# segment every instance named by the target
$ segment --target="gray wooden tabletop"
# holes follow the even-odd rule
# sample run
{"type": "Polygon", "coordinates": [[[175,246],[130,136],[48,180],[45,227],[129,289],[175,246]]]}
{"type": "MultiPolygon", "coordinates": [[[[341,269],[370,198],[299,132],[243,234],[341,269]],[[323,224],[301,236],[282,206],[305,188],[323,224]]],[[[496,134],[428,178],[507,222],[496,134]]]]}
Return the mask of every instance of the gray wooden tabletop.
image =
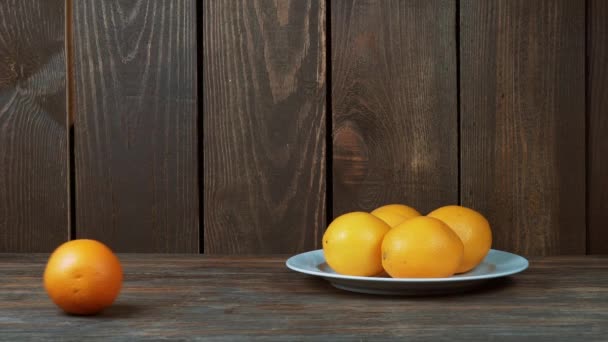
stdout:
{"type": "Polygon", "coordinates": [[[521,274],[488,284],[486,288],[465,294],[428,297],[392,297],[356,294],[338,290],[322,280],[289,271],[284,265],[285,256],[254,257],[212,257],[192,255],[120,255],[125,271],[124,289],[115,304],[98,316],[87,317],[69,316],[58,310],[47,297],[42,286],[41,278],[47,255],[15,254],[0,254],[0,341],[38,340],[51,341],[111,340],[116,341],[155,340],[274,340],[281,341],[304,340],[318,341],[333,340],[432,340],[571,341],[608,341],[608,256],[594,256],[532,258],[529,270],[521,274]]]}

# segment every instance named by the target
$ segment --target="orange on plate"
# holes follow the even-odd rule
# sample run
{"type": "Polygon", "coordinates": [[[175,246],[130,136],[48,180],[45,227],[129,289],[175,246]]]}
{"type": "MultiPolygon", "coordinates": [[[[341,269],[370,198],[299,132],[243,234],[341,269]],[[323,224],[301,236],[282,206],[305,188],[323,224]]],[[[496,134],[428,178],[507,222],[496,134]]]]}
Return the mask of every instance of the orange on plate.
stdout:
{"type": "Polygon", "coordinates": [[[485,217],[473,209],[455,205],[440,207],[427,215],[436,218],[445,223],[457,234],[464,244],[464,255],[462,264],[455,273],[464,273],[476,267],[483,260],[490,250],[492,242],[492,235],[489,223],[485,217]]]}
{"type": "Polygon", "coordinates": [[[355,276],[373,276],[383,272],[382,266],[380,250],[383,237],[391,228],[382,220],[366,212],[352,212],[337,217],[328,227],[324,234],[322,243],[325,258],[328,265],[335,271],[340,274],[355,276]]]}
{"type": "Polygon", "coordinates": [[[464,246],[458,236],[443,222],[435,218],[420,216],[408,220],[389,231],[385,236],[381,246],[382,258],[382,264],[385,270],[392,278],[421,278],[448,277],[453,275],[461,264],[464,246]]]}
{"type": "Polygon", "coordinates": [[[422,215],[415,209],[411,207],[405,205],[399,204],[389,204],[377,208],[370,213],[386,222],[389,226],[394,227],[400,224],[406,220],[415,217],[422,215]]]}
{"type": "Polygon", "coordinates": [[[113,252],[105,245],[95,240],[81,239],[67,242],[58,247],[49,258],[44,274],[44,285],[50,299],[67,313],[85,315],[95,314],[112,304],[120,292],[123,276],[122,268],[119,260],[113,252]]]}

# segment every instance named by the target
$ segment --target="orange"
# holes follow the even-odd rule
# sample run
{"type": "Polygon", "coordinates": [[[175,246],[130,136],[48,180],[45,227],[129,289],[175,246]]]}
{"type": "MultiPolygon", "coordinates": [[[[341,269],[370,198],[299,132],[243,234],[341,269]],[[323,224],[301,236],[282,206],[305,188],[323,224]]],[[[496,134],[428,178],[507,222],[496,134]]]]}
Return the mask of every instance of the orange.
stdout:
{"type": "Polygon", "coordinates": [[[415,209],[405,205],[399,204],[389,204],[377,208],[370,213],[386,222],[389,226],[394,227],[406,220],[415,217],[422,215],[415,209]]]}
{"type": "Polygon", "coordinates": [[[331,268],[338,273],[346,275],[361,276],[375,276],[383,271],[382,266],[380,249],[383,237],[391,228],[382,220],[368,213],[362,212],[352,212],[337,217],[328,227],[323,237],[323,249],[326,261],[331,268]]]}
{"type": "Polygon", "coordinates": [[[86,315],[95,314],[112,304],[120,292],[123,277],[122,268],[119,260],[113,252],[103,244],[95,240],[81,239],[67,242],[58,247],[49,258],[44,274],[44,286],[49,296],[55,304],[68,313],[86,315]]]}
{"type": "Polygon", "coordinates": [[[461,265],[456,272],[461,273],[466,272],[476,267],[485,257],[491,248],[492,238],[491,229],[489,223],[485,217],[476,211],[465,207],[455,205],[440,207],[427,215],[439,219],[448,225],[460,238],[464,245],[464,257],[461,265]]]}
{"type": "Polygon", "coordinates": [[[455,233],[444,223],[437,219],[421,216],[408,220],[389,231],[385,236],[381,247],[382,255],[382,264],[387,273],[393,278],[404,278],[408,277],[417,278],[446,277],[452,276],[460,265],[463,255],[463,244],[455,233]]]}

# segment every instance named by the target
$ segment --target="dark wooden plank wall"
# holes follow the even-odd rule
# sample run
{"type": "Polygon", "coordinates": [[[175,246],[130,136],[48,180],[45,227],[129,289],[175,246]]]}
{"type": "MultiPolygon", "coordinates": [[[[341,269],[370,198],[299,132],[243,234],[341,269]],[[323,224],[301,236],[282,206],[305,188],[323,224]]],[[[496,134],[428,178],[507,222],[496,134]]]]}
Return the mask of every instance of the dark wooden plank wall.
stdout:
{"type": "Polygon", "coordinates": [[[69,237],[69,171],[73,172],[75,236],[98,238],[121,252],[199,252],[203,240],[206,253],[289,253],[318,247],[320,235],[331,218],[349,210],[368,210],[388,202],[405,202],[425,212],[444,204],[461,202],[487,214],[495,229],[495,247],[526,254],[608,253],[607,207],[608,199],[608,113],[607,31],[608,6],[601,0],[582,2],[564,0],[356,1],[337,0],[113,1],[72,1],[21,0],[0,3],[0,251],[48,251],[69,237]],[[74,119],[74,162],[69,169],[66,108],[66,85],[74,119]],[[67,39],[70,77],[66,78],[64,44],[67,39]],[[205,215],[199,224],[199,191],[205,215]],[[68,31],[63,30],[67,10],[68,31]]]}
{"type": "Polygon", "coordinates": [[[608,254],[608,23],[608,2],[603,0],[589,0],[587,21],[588,35],[587,45],[588,59],[588,85],[587,89],[589,118],[588,125],[588,182],[587,186],[589,199],[588,208],[588,253],[608,254]]]}
{"type": "Polygon", "coordinates": [[[38,1],[34,0],[3,0],[0,6],[0,252],[38,252],[49,251],[68,238],[68,149],[66,105],[66,70],[64,49],[65,43],[65,12],[63,0],[38,1]]]}
{"type": "Polygon", "coordinates": [[[325,83],[326,79],[325,32],[325,3],[321,0],[270,1],[226,0],[227,1],[203,1],[204,135],[204,240],[206,253],[251,253],[294,252],[318,247],[325,224],[325,181],[326,177],[325,148],[325,83]]]}
{"type": "Polygon", "coordinates": [[[426,213],[439,206],[458,202],[457,83],[455,25],[455,1],[392,1],[379,0],[375,1],[333,1],[331,9],[331,29],[333,137],[333,200],[334,216],[353,210],[369,211],[387,203],[407,203],[426,213]]]}
{"type": "Polygon", "coordinates": [[[173,1],[73,1],[73,39],[74,115],[76,237],[98,239],[109,244],[117,251],[144,252],[199,252],[197,148],[197,84],[196,19],[195,0],[177,0],[173,1]]]}
{"type": "Polygon", "coordinates": [[[588,209],[589,229],[587,253],[608,254],[608,23],[608,2],[601,0],[589,0],[589,4],[587,20],[587,31],[589,35],[587,40],[588,64],[588,83],[587,87],[589,120],[588,135],[588,165],[587,173],[588,181],[587,186],[589,198],[588,209]]]}
{"type": "Polygon", "coordinates": [[[461,81],[461,129],[462,203],[486,214],[493,227],[494,248],[513,250],[527,254],[585,254],[585,2],[562,0],[512,0],[493,1],[461,1],[460,21],[461,81]]]}

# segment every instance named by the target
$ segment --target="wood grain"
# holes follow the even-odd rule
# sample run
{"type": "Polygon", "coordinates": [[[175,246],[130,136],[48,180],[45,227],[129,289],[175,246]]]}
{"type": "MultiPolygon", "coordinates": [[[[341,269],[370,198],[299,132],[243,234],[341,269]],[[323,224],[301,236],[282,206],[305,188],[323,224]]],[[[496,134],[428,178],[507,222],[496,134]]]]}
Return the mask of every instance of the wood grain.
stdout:
{"type": "Polygon", "coordinates": [[[588,27],[588,69],[589,73],[588,80],[588,112],[589,116],[588,123],[588,197],[588,253],[599,253],[608,254],[608,192],[608,66],[606,62],[608,58],[608,27],[606,23],[608,19],[608,2],[599,0],[590,0],[588,4],[589,8],[587,23],[588,27]]]}
{"type": "Polygon", "coordinates": [[[295,252],[318,247],[325,224],[325,81],[326,76],[325,37],[325,2],[320,0],[266,1],[203,1],[204,133],[204,231],[205,253],[262,253],[295,252]]]}
{"type": "Polygon", "coordinates": [[[475,0],[461,2],[460,14],[461,88],[461,191],[463,204],[481,211],[491,222],[494,235],[494,247],[528,255],[581,254],[585,252],[585,135],[584,71],[585,2],[562,0],[525,1],[495,1],[475,0]]]}
{"type": "Polygon", "coordinates": [[[336,289],[323,280],[302,275],[284,268],[285,257],[225,257],[138,255],[120,255],[125,271],[125,284],[117,302],[100,316],[88,317],[68,316],[61,313],[44,293],[40,277],[47,255],[0,255],[0,340],[82,341],[88,337],[116,341],[157,340],[254,341],[383,341],[387,340],[428,341],[603,341],[608,333],[608,257],[595,256],[534,258],[526,272],[488,285],[478,291],[456,295],[428,297],[390,297],[356,294],[336,289]]]}
{"type": "Polygon", "coordinates": [[[149,0],[132,1],[73,1],[75,116],[76,236],[100,239],[118,251],[141,252],[198,252],[197,110],[196,15],[194,0],[159,1],[149,0]]]}
{"type": "Polygon", "coordinates": [[[427,212],[439,206],[458,202],[457,109],[455,11],[455,1],[417,1],[334,1],[331,8],[333,144],[333,202],[334,216],[350,211],[360,210],[369,211],[378,206],[394,202],[408,204],[423,212],[427,212]]]}
{"type": "Polygon", "coordinates": [[[17,252],[49,251],[68,238],[68,148],[66,124],[66,112],[64,30],[65,20],[64,1],[3,0],[0,6],[0,252],[12,251],[17,252]]]}

